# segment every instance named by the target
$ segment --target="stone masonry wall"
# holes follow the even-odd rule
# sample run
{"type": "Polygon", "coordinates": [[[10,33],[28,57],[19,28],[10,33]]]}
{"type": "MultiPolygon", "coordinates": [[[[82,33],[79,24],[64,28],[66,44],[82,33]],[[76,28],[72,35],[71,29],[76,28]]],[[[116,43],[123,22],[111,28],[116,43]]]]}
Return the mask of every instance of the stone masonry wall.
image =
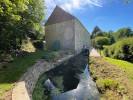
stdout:
{"type": "Polygon", "coordinates": [[[20,79],[16,84],[13,90],[12,95],[12,100],[32,100],[32,94],[34,90],[36,83],[38,80],[38,79],[40,76],[41,75],[45,72],[48,71],[53,68],[57,66],[66,60],[67,60],[74,56],[75,55],[69,54],[71,55],[67,55],[53,63],[54,62],[47,62],[43,60],[36,61],[38,62],[35,65],[28,69],[28,70],[20,79]]]}
{"type": "Polygon", "coordinates": [[[90,34],[85,28],[79,21],[75,19],[75,49],[77,53],[81,52],[83,48],[83,45],[87,45],[90,46],[90,34]]]}
{"type": "Polygon", "coordinates": [[[58,40],[60,43],[61,49],[64,50],[74,50],[75,46],[74,47],[75,43],[74,45],[75,35],[74,37],[75,29],[75,20],[73,19],[74,20],[70,20],[59,23],[54,24],[46,26],[45,29],[45,31],[46,35],[45,33],[46,45],[48,49],[50,49],[55,41],[58,40]]]}

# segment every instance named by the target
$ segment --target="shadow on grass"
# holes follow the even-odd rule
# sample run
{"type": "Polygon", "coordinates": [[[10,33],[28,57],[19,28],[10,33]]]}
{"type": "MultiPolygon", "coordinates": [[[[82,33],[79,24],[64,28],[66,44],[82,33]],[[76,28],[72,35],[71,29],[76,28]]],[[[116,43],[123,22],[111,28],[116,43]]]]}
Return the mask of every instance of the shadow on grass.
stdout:
{"type": "Polygon", "coordinates": [[[5,91],[9,90],[13,88],[13,83],[17,81],[22,75],[22,74],[26,72],[28,68],[34,64],[35,64],[36,61],[43,56],[46,52],[47,51],[41,50],[36,50],[35,52],[31,53],[26,53],[26,55],[21,55],[23,56],[14,59],[14,61],[13,61],[7,65],[7,67],[1,71],[0,76],[0,94],[4,92],[5,91]]]}

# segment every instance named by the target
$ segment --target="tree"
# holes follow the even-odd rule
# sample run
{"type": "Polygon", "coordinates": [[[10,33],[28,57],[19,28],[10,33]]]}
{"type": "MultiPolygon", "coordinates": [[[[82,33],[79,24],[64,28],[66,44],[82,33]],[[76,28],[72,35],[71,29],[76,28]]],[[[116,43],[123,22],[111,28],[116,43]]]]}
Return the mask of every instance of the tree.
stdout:
{"type": "Polygon", "coordinates": [[[132,1],[130,0],[127,0],[125,1],[127,5],[128,4],[132,1]]]}
{"type": "Polygon", "coordinates": [[[17,49],[20,49],[23,40],[28,38],[29,37],[33,39],[38,39],[38,38],[43,32],[43,27],[42,23],[45,17],[45,14],[44,9],[45,11],[44,1],[42,0],[1,0],[0,3],[0,33],[1,31],[0,38],[0,52],[6,52],[10,53],[17,49]]]}
{"type": "Polygon", "coordinates": [[[0,33],[1,31],[0,38],[0,52],[10,52],[14,49],[17,49],[17,38],[19,35],[20,34],[16,31],[18,31],[17,22],[21,20],[21,16],[17,13],[24,12],[27,8],[28,10],[28,6],[26,6],[30,3],[26,0],[17,0],[13,1],[9,0],[1,0],[0,3],[0,33]]]}
{"type": "Polygon", "coordinates": [[[94,35],[94,38],[101,36],[106,36],[107,33],[103,31],[99,31],[95,33],[97,34],[94,35]]]}
{"type": "Polygon", "coordinates": [[[43,16],[45,16],[44,9],[45,11],[44,0],[30,0],[28,7],[28,8],[25,12],[21,13],[22,18],[23,17],[21,21],[22,25],[26,31],[25,30],[25,35],[26,33],[27,37],[29,37],[34,40],[34,39],[38,39],[41,34],[44,34],[44,30],[43,23],[45,17],[43,16]]]}
{"type": "Polygon", "coordinates": [[[116,41],[124,37],[129,37],[133,35],[133,33],[131,29],[129,28],[122,28],[120,29],[116,32],[114,34],[115,41],[116,41]]]}
{"type": "Polygon", "coordinates": [[[97,32],[101,31],[101,29],[97,26],[95,26],[93,30],[91,35],[91,39],[94,38],[97,32]]]}
{"type": "MultiPolygon", "coordinates": [[[[133,0],[124,0],[125,3],[128,4],[133,0]]],[[[119,0],[115,0],[117,1],[119,0]]]]}
{"type": "Polygon", "coordinates": [[[107,36],[110,40],[110,44],[116,43],[115,42],[114,36],[113,38],[114,32],[111,30],[107,32],[107,36]]]}
{"type": "Polygon", "coordinates": [[[106,37],[100,36],[102,37],[98,37],[94,39],[95,43],[99,49],[102,49],[103,47],[103,45],[109,45],[109,39],[110,38],[106,37]]]}

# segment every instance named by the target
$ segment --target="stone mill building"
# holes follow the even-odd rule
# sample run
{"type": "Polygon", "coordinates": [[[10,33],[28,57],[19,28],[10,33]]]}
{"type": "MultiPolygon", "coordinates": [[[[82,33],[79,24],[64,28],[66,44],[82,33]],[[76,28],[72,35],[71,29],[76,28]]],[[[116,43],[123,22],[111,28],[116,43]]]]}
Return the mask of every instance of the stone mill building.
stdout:
{"type": "Polygon", "coordinates": [[[49,18],[45,24],[45,31],[46,35],[45,33],[46,46],[48,49],[52,49],[54,47],[58,47],[58,49],[65,50],[69,50],[74,52],[77,53],[81,52],[84,46],[84,45],[88,45],[89,47],[90,43],[90,34],[87,30],[81,23],[77,18],[60,8],[61,7],[56,6],[54,10],[49,18]]]}

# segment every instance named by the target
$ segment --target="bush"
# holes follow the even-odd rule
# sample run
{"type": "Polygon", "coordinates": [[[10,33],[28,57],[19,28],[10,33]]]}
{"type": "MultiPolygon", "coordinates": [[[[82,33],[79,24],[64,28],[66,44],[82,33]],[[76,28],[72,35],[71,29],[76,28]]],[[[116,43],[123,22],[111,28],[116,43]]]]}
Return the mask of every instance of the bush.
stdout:
{"type": "Polygon", "coordinates": [[[97,45],[108,45],[109,43],[109,38],[107,37],[101,37],[103,36],[95,38],[95,41],[97,45]]]}
{"type": "Polygon", "coordinates": [[[104,79],[104,86],[105,88],[113,90],[116,89],[116,88],[118,84],[115,80],[108,79],[104,79]]]}
{"type": "Polygon", "coordinates": [[[101,37],[96,37],[93,41],[93,45],[98,49],[103,49],[103,45],[109,45],[109,38],[108,37],[100,36],[101,37]]]}
{"type": "Polygon", "coordinates": [[[41,40],[35,40],[33,43],[34,47],[37,49],[43,49],[43,41],[41,40]]]}
{"type": "Polygon", "coordinates": [[[122,95],[126,94],[126,88],[124,86],[120,85],[117,92],[122,95]]]}
{"type": "Polygon", "coordinates": [[[108,57],[114,58],[122,60],[124,60],[128,61],[133,62],[133,37],[128,37],[130,38],[124,38],[114,44],[110,46],[105,48],[104,51],[104,55],[108,57]]]}
{"type": "Polygon", "coordinates": [[[118,85],[117,81],[110,79],[107,78],[103,79],[99,79],[96,81],[97,85],[100,90],[101,93],[102,91],[102,93],[106,91],[107,89],[110,90],[115,90],[116,89],[118,85]]]}
{"type": "Polygon", "coordinates": [[[108,49],[106,47],[103,52],[106,57],[109,57],[108,53],[108,49]]]}
{"type": "Polygon", "coordinates": [[[0,62],[6,62],[13,61],[13,58],[11,54],[10,54],[2,53],[4,54],[0,54],[0,62]]]}

